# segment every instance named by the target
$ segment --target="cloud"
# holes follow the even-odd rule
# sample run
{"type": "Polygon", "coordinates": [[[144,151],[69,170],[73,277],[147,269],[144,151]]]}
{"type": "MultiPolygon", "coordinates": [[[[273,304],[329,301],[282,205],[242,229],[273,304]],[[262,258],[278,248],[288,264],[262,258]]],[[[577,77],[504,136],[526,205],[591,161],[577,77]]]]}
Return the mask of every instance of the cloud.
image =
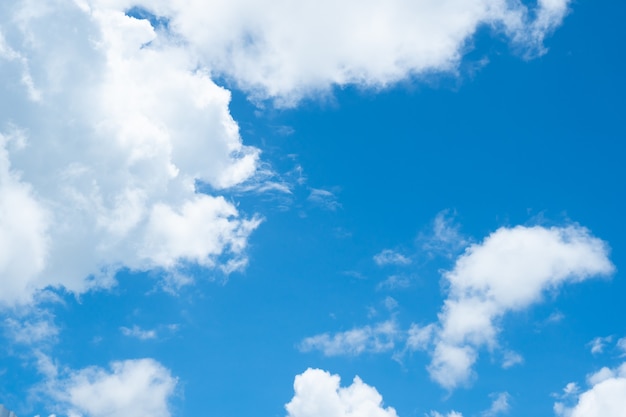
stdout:
{"type": "Polygon", "coordinates": [[[460,233],[460,225],[456,224],[454,220],[454,213],[450,214],[450,210],[443,210],[436,215],[432,225],[432,231],[426,234],[420,234],[417,240],[422,241],[422,249],[431,254],[440,254],[450,257],[468,245],[469,240],[460,233]]]}
{"type": "Polygon", "coordinates": [[[402,289],[410,287],[411,281],[409,277],[400,275],[391,275],[377,285],[377,290],[386,289],[392,290],[397,289],[402,289]]]}
{"type": "Polygon", "coordinates": [[[20,319],[10,318],[5,319],[4,325],[8,338],[16,343],[31,345],[38,343],[53,341],[58,336],[59,330],[53,321],[52,317],[44,315],[30,319],[18,318],[20,319]]]}
{"type": "Polygon", "coordinates": [[[378,266],[393,265],[407,265],[411,263],[411,259],[405,256],[400,253],[390,249],[384,249],[373,257],[374,261],[378,266]]]}
{"type": "Polygon", "coordinates": [[[604,368],[588,377],[589,389],[579,394],[577,389],[572,395],[578,394],[576,402],[573,406],[569,407],[564,402],[557,402],[554,406],[555,415],[562,417],[622,417],[626,408],[626,363],[624,363],[616,369],[604,368]]]}
{"type": "Polygon", "coordinates": [[[159,269],[172,270],[188,262],[228,272],[245,266],[247,237],[260,224],[259,218],[242,218],[234,204],[218,195],[198,194],[196,184],[209,184],[216,193],[252,178],[258,166],[260,150],[243,145],[237,126],[229,112],[230,93],[213,82],[190,48],[159,27],[153,27],[148,20],[129,17],[123,12],[127,6],[123,1],[51,2],[46,7],[30,2],[0,6],[0,109],[0,305],[28,304],[37,292],[52,285],[76,293],[113,285],[115,272],[124,266],[136,270],[159,269]]]}
{"type": "Polygon", "coordinates": [[[120,327],[120,331],[121,331],[123,335],[136,338],[141,340],[145,340],[154,339],[157,337],[157,331],[153,329],[149,330],[145,330],[136,325],[135,324],[132,328],[120,327]]]}
{"type": "Polygon", "coordinates": [[[322,351],[324,355],[328,356],[349,355],[358,355],[366,352],[375,353],[390,351],[395,347],[397,339],[405,337],[392,319],[372,326],[357,327],[347,331],[333,334],[325,333],[305,338],[299,345],[299,349],[304,352],[315,350],[322,351]]]}
{"type": "Polygon", "coordinates": [[[434,338],[431,363],[428,368],[432,379],[444,387],[450,389],[469,383],[473,375],[472,368],[478,357],[478,350],[482,347],[496,348],[499,330],[498,321],[505,313],[522,310],[541,300],[544,291],[557,288],[563,284],[579,282],[594,276],[609,275],[615,270],[608,258],[608,246],[601,240],[592,236],[588,230],[576,225],[562,227],[528,227],[500,228],[480,243],[471,245],[457,260],[453,269],[443,274],[448,286],[448,296],[439,315],[439,326],[434,338]]]}
{"type": "Polygon", "coordinates": [[[620,338],[616,343],[617,348],[621,351],[621,355],[624,356],[626,355],[626,337],[622,337],[624,338],[620,338]]]}
{"type": "Polygon", "coordinates": [[[340,386],[340,377],[319,369],[313,369],[309,368],[303,373],[295,377],[294,388],[294,396],[285,407],[290,417],[397,417],[396,411],[390,407],[384,408],[382,397],[375,388],[364,383],[359,377],[355,377],[351,385],[345,388],[340,386]]]}
{"type": "Polygon", "coordinates": [[[613,338],[612,336],[608,336],[606,337],[598,337],[594,338],[591,342],[589,342],[590,349],[592,354],[598,354],[603,353],[606,344],[611,342],[613,338]]]}
{"type": "Polygon", "coordinates": [[[335,211],[340,208],[341,208],[341,204],[337,201],[337,197],[333,192],[323,189],[310,188],[311,190],[307,200],[327,210],[331,211],[335,211]]]}
{"type": "Polygon", "coordinates": [[[446,414],[442,414],[436,411],[431,411],[429,417],[462,417],[464,416],[460,413],[456,411],[450,411],[450,412],[446,414]]]}
{"type": "Polygon", "coordinates": [[[519,354],[517,352],[509,351],[505,351],[503,355],[502,368],[507,369],[524,362],[524,358],[519,354]]]}
{"type": "Polygon", "coordinates": [[[501,393],[493,394],[490,396],[494,398],[489,409],[483,412],[482,415],[486,417],[491,417],[507,413],[510,409],[510,405],[509,403],[510,399],[510,395],[506,391],[501,393]]]}
{"type": "MultiPolygon", "coordinates": [[[[444,3],[403,0],[362,2],[354,0],[340,2],[306,0],[295,3],[284,1],[234,0],[218,7],[207,7],[203,1],[160,1],[151,2],[150,8],[154,13],[171,18],[170,27],[196,49],[203,63],[258,98],[274,98],[279,105],[292,106],[304,97],[327,92],[334,86],[356,85],[372,88],[382,88],[409,77],[438,72],[454,72],[463,56],[471,47],[471,38],[479,28],[490,27],[496,35],[505,34],[515,46],[528,56],[544,53],[542,43],[545,37],[560,25],[567,10],[568,0],[540,1],[530,9],[522,3],[503,0],[449,1],[444,3]]],[[[117,1],[129,5],[131,1],[117,1]]]]}
{"type": "Polygon", "coordinates": [[[171,415],[168,403],[173,395],[177,382],[176,378],[171,376],[170,371],[157,362],[151,359],[139,359],[116,362],[112,362],[109,371],[98,367],[90,367],[72,372],[67,378],[54,381],[49,388],[49,394],[59,403],[59,407],[70,417],[123,417],[127,416],[146,417],[167,417],[171,415]]]}

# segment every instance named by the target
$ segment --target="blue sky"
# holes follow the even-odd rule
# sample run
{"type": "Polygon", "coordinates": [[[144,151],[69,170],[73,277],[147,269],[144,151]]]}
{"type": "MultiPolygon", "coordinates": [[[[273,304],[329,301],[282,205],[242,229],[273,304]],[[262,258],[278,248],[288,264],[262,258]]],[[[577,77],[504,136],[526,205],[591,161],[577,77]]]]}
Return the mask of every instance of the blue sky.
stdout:
{"type": "Polygon", "coordinates": [[[619,2],[553,1],[344,2],[59,0],[43,7],[30,1],[10,1],[0,7],[0,403],[20,416],[115,417],[119,416],[444,417],[496,416],[623,417],[626,406],[626,337],[623,265],[626,254],[623,189],[626,94],[623,51],[625,6],[619,2]]]}

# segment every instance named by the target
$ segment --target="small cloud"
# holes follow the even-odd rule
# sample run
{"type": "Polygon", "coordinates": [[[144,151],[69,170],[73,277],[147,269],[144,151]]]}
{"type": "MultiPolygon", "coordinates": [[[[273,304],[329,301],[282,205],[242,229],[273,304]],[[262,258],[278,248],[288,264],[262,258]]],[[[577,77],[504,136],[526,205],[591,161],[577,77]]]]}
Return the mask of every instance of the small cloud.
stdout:
{"type": "Polygon", "coordinates": [[[357,327],[347,331],[333,334],[325,333],[306,338],[299,344],[299,350],[303,352],[308,352],[314,350],[319,350],[326,356],[358,355],[366,352],[373,353],[380,353],[389,351],[394,349],[397,340],[403,336],[401,331],[397,328],[396,324],[392,319],[372,326],[357,327]]]}
{"type": "Polygon", "coordinates": [[[510,395],[506,391],[501,393],[494,393],[489,396],[493,398],[493,401],[490,408],[481,414],[485,417],[493,417],[498,415],[507,413],[510,409],[510,405],[509,403],[510,399],[510,395]]]}
{"type": "Polygon", "coordinates": [[[516,365],[521,364],[524,362],[524,361],[523,357],[519,354],[515,352],[511,351],[506,351],[503,356],[502,367],[504,369],[508,369],[516,365]]]}
{"type": "Polygon", "coordinates": [[[341,208],[341,204],[337,200],[336,195],[332,192],[328,190],[311,188],[311,191],[307,199],[310,202],[321,207],[326,210],[332,211],[336,211],[337,209],[341,208]]]}
{"type": "Polygon", "coordinates": [[[390,249],[385,249],[373,257],[374,261],[378,266],[393,265],[408,265],[412,263],[411,259],[405,256],[400,253],[390,249]]]}
{"type": "Polygon", "coordinates": [[[606,344],[611,342],[613,338],[612,336],[608,336],[604,337],[597,337],[588,343],[588,346],[590,346],[591,353],[595,355],[595,354],[599,354],[603,353],[606,344]]]}
{"type": "Polygon", "coordinates": [[[122,334],[129,337],[133,337],[142,340],[154,339],[158,336],[156,330],[146,330],[142,329],[135,324],[132,328],[120,327],[122,334]]]}
{"type": "Polygon", "coordinates": [[[463,415],[459,412],[455,411],[451,411],[445,415],[440,413],[436,411],[432,411],[426,416],[429,417],[463,417],[463,415]]]}
{"type": "Polygon", "coordinates": [[[45,342],[51,342],[55,340],[58,335],[59,330],[53,322],[53,318],[45,313],[37,317],[30,319],[23,319],[17,320],[13,318],[9,318],[5,319],[4,324],[5,332],[10,340],[16,343],[28,345],[45,342]]]}
{"type": "Polygon", "coordinates": [[[551,314],[545,321],[546,324],[555,324],[560,322],[565,318],[564,314],[558,311],[556,311],[551,314]]]}
{"type": "Polygon", "coordinates": [[[273,128],[276,133],[280,136],[290,136],[294,134],[296,130],[292,127],[287,125],[280,125],[278,126],[274,126],[273,128]]]}
{"type": "Polygon", "coordinates": [[[377,289],[392,289],[390,290],[397,289],[408,288],[411,284],[411,280],[407,277],[402,275],[392,275],[377,285],[377,289]]]}
{"type": "Polygon", "coordinates": [[[617,348],[621,351],[621,357],[626,356],[626,337],[623,337],[618,340],[616,344],[617,348]]]}
{"type": "Polygon", "coordinates": [[[387,296],[384,301],[384,304],[386,308],[390,311],[395,310],[398,306],[399,305],[397,301],[393,297],[387,296]]]}
{"type": "Polygon", "coordinates": [[[351,270],[347,270],[349,271],[343,271],[342,274],[346,276],[360,280],[363,280],[367,278],[361,273],[362,272],[351,270]]]}
{"type": "Polygon", "coordinates": [[[450,214],[450,210],[443,210],[437,214],[432,223],[432,228],[428,233],[420,234],[417,240],[422,242],[422,249],[433,255],[443,255],[447,257],[451,257],[469,244],[471,242],[460,233],[460,226],[454,220],[454,213],[450,214]]]}

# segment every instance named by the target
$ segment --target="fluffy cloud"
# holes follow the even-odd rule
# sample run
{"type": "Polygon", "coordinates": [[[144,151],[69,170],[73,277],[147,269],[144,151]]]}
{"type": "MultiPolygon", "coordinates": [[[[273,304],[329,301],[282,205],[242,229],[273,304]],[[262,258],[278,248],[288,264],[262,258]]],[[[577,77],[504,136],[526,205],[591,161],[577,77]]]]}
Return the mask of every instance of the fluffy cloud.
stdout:
{"type": "Polygon", "coordinates": [[[571,407],[567,407],[563,402],[557,402],[554,407],[555,412],[558,416],[565,417],[623,417],[626,409],[626,362],[616,369],[604,368],[588,377],[588,381],[590,388],[577,396],[576,404],[571,407]]]}
{"type": "Polygon", "coordinates": [[[127,416],[146,417],[170,417],[168,402],[174,393],[177,382],[167,369],[157,362],[151,359],[140,359],[112,363],[110,371],[96,367],[90,367],[71,373],[66,379],[54,382],[50,394],[67,409],[68,417],[123,417],[127,416]]]}
{"type": "MultiPolygon", "coordinates": [[[[452,389],[472,381],[473,367],[479,356],[480,349],[486,347],[492,350],[498,348],[499,321],[505,314],[522,310],[540,301],[545,291],[554,290],[567,283],[576,283],[595,276],[608,276],[615,270],[608,256],[609,249],[605,242],[595,237],[586,229],[577,225],[570,226],[546,228],[541,226],[527,227],[500,228],[479,243],[470,245],[457,259],[453,269],[442,274],[448,289],[447,297],[438,316],[438,322],[425,325],[412,324],[408,330],[399,329],[393,320],[333,334],[325,333],[304,339],[300,346],[303,351],[317,349],[329,356],[335,355],[388,352],[396,348],[399,342],[404,342],[404,349],[394,352],[394,358],[399,359],[408,351],[427,351],[432,356],[428,369],[432,379],[445,388],[452,389]]],[[[508,368],[523,362],[523,357],[516,352],[505,350],[502,354],[502,368],[508,368]]],[[[504,410],[507,397],[499,397],[499,412],[504,410]]],[[[391,255],[383,250],[386,259],[391,255]]]]}
{"type": "Polygon", "coordinates": [[[256,172],[260,150],[244,146],[228,108],[231,93],[215,84],[188,48],[151,22],[126,16],[122,2],[107,1],[77,2],[60,0],[42,5],[33,1],[4,2],[0,7],[0,213],[0,306],[29,302],[37,291],[48,286],[61,287],[77,293],[114,284],[113,275],[121,267],[143,270],[157,268],[172,270],[182,263],[192,262],[208,267],[219,267],[228,272],[244,266],[247,236],[260,224],[258,218],[242,219],[234,205],[221,197],[196,193],[196,182],[204,182],[218,190],[245,182],[256,172]]]}
{"type": "MultiPolygon", "coordinates": [[[[285,0],[235,0],[215,3],[212,8],[199,0],[163,0],[150,3],[154,13],[172,18],[170,26],[197,48],[198,53],[213,70],[233,80],[241,87],[263,98],[277,98],[280,104],[292,105],[307,95],[327,91],[334,85],[341,86],[352,84],[376,88],[384,87],[407,77],[435,71],[455,71],[464,52],[469,49],[472,35],[481,27],[487,26],[509,37],[515,45],[531,55],[541,53],[544,37],[560,24],[567,10],[568,0],[540,0],[530,9],[521,2],[502,0],[448,0],[436,2],[416,2],[408,0],[368,1],[347,0],[340,2],[328,0],[290,2],[285,0]]],[[[130,0],[116,2],[130,5],[130,0]]]]}
{"type": "Polygon", "coordinates": [[[285,406],[289,417],[397,417],[396,411],[392,407],[383,408],[382,397],[375,388],[364,383],[359,377],[355,377],[352,384],[347,387],[340,387],[340,377],[319,369],[308,369],[303,373],[296,376],[294,384],[295,397],[285,406]]]}
{"type": "Polygon", "coordinates": [[[397,328],[397,324],[392,320],[379,323],[374,326],[366,326],[352,329],[344,332],[340,332],[333,334],[325,333],[306,338],[301,342],[299,347],[301,351],[307,352],[313,350],[321,350],[326,356],[349,355],[356,355],[367,352],[376,353],[388,351],[394,348],[397,340],[403,337],[402,332],[397,328]]]}
{"type": "Polygon", "coordinates": [[[608,248],[604,242],[590,234],[587,229],[577,226],[544,228],[519,226],[512,228],[500,228],[481,243],[471,245],[457,260],[453,269],[445,273],[444,277],[449,285],[448,296],[439,315],[439,327],[434,337],[434,347],[429,371],[433,379],[444,387],[451,389],[470,380],[472,376],[472,367],[478,357],[478,349],[484,346],[497,347],[498,321],[505,313],[523,309],[541,300],[544,291],[557,288],[566,283],[582,281],[592,276],[607,275],[613,272],[614,268],[608,257],[608,248]]]}

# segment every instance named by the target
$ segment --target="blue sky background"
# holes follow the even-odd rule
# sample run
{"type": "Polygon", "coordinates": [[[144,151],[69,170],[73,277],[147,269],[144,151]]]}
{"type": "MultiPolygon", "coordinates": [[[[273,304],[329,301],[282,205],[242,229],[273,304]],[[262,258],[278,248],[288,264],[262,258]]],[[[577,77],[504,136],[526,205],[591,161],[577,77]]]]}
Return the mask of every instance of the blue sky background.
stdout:
{"type": "MultiPolygon", "coordinates": [[[[616,368],[624,361],[618,340],[626,336],[623,268],[626,257],[624,179],[626,89],[624,51],[626,5],[616,1],[573,1],[561,26],[546,39],[547,54],[525,60],[506,37],[482,26],[469,42],[472,46],[459,65],[458,73],[408,77],[383,90],[354,85],[333,88],[330,97],[309,96],[292,108],[276,108],[271,100],[251,101],[249,91],[227,76],[216,80],[233,93],[229,109],[238,126],[244,144],[261,149],[261,159],[292,191],[288,193],[235,186],[220,190],[205,184],[205,191],[222,195],[245,217],[261,216],[264,222],[247,238],[247,267],[229,274],[185,261],[178,271],[194,279],[192,284],[167,287],[169,272],[158,268],[139,271],[126,264],[117,274],[117,286],[81,292],[56,287],[57,299],[3,308],[4,333],[0,350],[0,402],[21,416],[71,415],[71,409],[92,417],[125,415],[90,411],[58,393],[68,386],[51,390],[36,358],[46,357],[57,364],[59,375],[92,366],[107,368],[112,361],[153,357],[177,378],[175,392],[168,397],[167,416],[286,416],[285,404],[292,400],[294,377],[313,367],[342,376],[342,386],[350,385],[355,375],[377,390],[400,417],[449,415],[453,409],[466,416],[552,416],[555,402],[564,401],[574,408],[579,398],[560,398],[567,383],[576,382],[581,393],[594,387],[584,379],[603,367],[616,368]],[[404,348],[401,340],[387,351],[329,356],[318,350],[303,351],[302,340],[315,335],[342,332],[391,320],[401,329],[436,322],[448,289],[441,271],[450,271],[469,243],[477,244],[501,227],[528,226],[559,227],[578,223],[610,246],[609,259],[617,269],[607,277],[569,284],[545,292],[536,304],[502,316],[497,349],[480,348],[472,380],[450,391],[434,382],[427,371],[429,352],[419,351],[393,356],[404,348]],[[40,320],[57,329],[55,335],[29,343],[19,342],[11,329],[12,320],[22,323],[40,320]],[[373,258],[387,248],[412,260],[406,265],[377,265],[373,258]],[[437,217],[456,233],[454,240],[436,247],[433,230],[437,217]],[[505,350],[518,352],[524,361],[506,370],[500,367],[505,350]],[[507,408],[488,414],[493,401],[501,393],[507,393],[507,408]],[[156,332],[145,340],[123,334],[134,327],[156,332]],[[591,353],[593,338],[608,337],[603,352],[591,353]],[[404,285],[384,286],[391,275],[404,285]]],[[[0,112],[12,106],[10,96],[0,99],[0,112]]],[[[5,271],[0,280],[20,280],[5,271]]]]}

